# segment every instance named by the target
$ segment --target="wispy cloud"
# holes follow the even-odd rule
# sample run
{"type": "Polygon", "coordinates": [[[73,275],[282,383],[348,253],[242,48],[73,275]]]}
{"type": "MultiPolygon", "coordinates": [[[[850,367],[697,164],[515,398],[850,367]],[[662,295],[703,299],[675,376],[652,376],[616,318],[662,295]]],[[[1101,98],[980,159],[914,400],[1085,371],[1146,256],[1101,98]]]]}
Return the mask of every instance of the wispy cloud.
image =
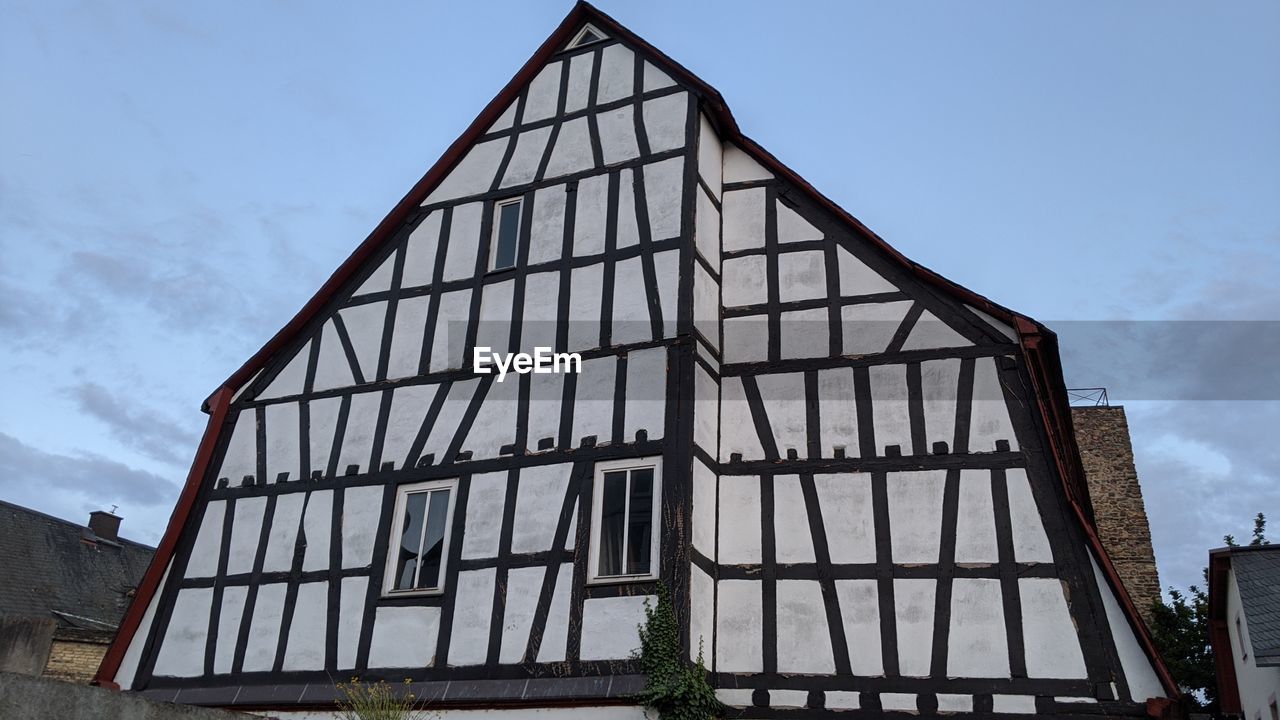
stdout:
{"type": "Polygon", "coordinates": [[[188,463],[198,440],[197,436],[183,428],[181,424],[159,412],[140,406],[139,400],[122,398],[96,382],[83,382],[65,389],[67,393],[82,411],[105,424],[111,436],[124,445],[132,448],[151,458],[179,467],[188,463]]]}

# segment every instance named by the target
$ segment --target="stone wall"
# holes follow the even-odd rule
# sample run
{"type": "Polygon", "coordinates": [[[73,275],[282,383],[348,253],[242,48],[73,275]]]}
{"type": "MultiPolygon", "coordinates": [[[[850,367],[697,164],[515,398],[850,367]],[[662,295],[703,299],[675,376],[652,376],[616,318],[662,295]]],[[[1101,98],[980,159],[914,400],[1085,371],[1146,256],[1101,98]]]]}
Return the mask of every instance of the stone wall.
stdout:
{"type": "Polygon", "coordinates": [[[1100,538],[1144,621],[1150,623],[1150,607],[1160,596],[1160,587],[1141,487],[1137,476],[1125,411],[1121,406],[1099,407],[1072,407],[1072,420],[1085,471],[1100,538]]]}
{"type": "Polygon", "coordinates": [[[133,694],[8,673],[0,673],[0,718],[21,718],[25,720],[252,720],[253,716],[214,709],[154,702],[133,694]]]}

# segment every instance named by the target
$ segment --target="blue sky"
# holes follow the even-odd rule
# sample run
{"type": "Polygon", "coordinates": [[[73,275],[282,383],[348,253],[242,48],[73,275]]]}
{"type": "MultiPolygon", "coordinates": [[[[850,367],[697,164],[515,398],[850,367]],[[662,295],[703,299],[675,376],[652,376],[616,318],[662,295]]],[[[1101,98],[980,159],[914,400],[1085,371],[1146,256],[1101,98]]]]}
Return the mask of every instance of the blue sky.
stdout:
{"type": "MultiPolygon", "coordinates": [[[[1062,330],[1069,385],[1104,385],[1128,410],[1164,584],[1197,582],[1207,553],[1228,531],[1244,537],[1255,511],[1273,514],[1280,537],[1280,455],[1271,429],[1280,426],[1280,383],[1272,366],[1280,341],[1280,8],[1276,2],[702,3],[601,1],[600,6],[721,90],[745,131],[910,257],[979,292],[1062,330]],[[1161,352],[1123,351],[1093,321],[1136,320],[1161,352]]],[[[154,543],[161,533],[205,422],[199,403],[297,310],[502,86],[570,9],[571,3],[79,2],[0,0],[0,238],[0,498],[77,520],[96,508],[120,504],[126,535],[154,543]]]]}

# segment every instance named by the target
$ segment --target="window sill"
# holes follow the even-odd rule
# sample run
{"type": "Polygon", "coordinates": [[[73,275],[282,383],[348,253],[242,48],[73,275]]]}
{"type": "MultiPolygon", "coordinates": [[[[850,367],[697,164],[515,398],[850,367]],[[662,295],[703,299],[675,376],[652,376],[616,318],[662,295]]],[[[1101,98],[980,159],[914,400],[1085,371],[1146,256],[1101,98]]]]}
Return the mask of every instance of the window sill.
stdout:
{"type": "Polygon", "coordinates": [[[590,586],[651,583],[658,581],[659,577],[655,574],[648,574],[644,575],[611,576],[596,578],[589,578],[585,583],[590,586]]]}

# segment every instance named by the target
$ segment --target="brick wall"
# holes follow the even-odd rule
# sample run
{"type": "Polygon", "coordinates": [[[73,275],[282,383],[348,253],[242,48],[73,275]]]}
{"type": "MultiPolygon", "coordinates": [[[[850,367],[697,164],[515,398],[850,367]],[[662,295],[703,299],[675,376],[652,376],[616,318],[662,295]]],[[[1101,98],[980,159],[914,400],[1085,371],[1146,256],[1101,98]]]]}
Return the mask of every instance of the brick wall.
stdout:
{"type": "Polygon", "coordinates": [[[88,683],[94,676],[109,646],[101,642],[53,639],[49,657],[42,677],[77,683],[88,683]]]}
{"type": "Polygon", "coordinates": [[[1144,621],[1150,623],[1150,605],[1160,597],[1160,587],[1145,507],[1134,463],[1129,431],[1123,406],[1072,408],[1072,420],[1085,471],[1099,536],[1144,621]]]}

